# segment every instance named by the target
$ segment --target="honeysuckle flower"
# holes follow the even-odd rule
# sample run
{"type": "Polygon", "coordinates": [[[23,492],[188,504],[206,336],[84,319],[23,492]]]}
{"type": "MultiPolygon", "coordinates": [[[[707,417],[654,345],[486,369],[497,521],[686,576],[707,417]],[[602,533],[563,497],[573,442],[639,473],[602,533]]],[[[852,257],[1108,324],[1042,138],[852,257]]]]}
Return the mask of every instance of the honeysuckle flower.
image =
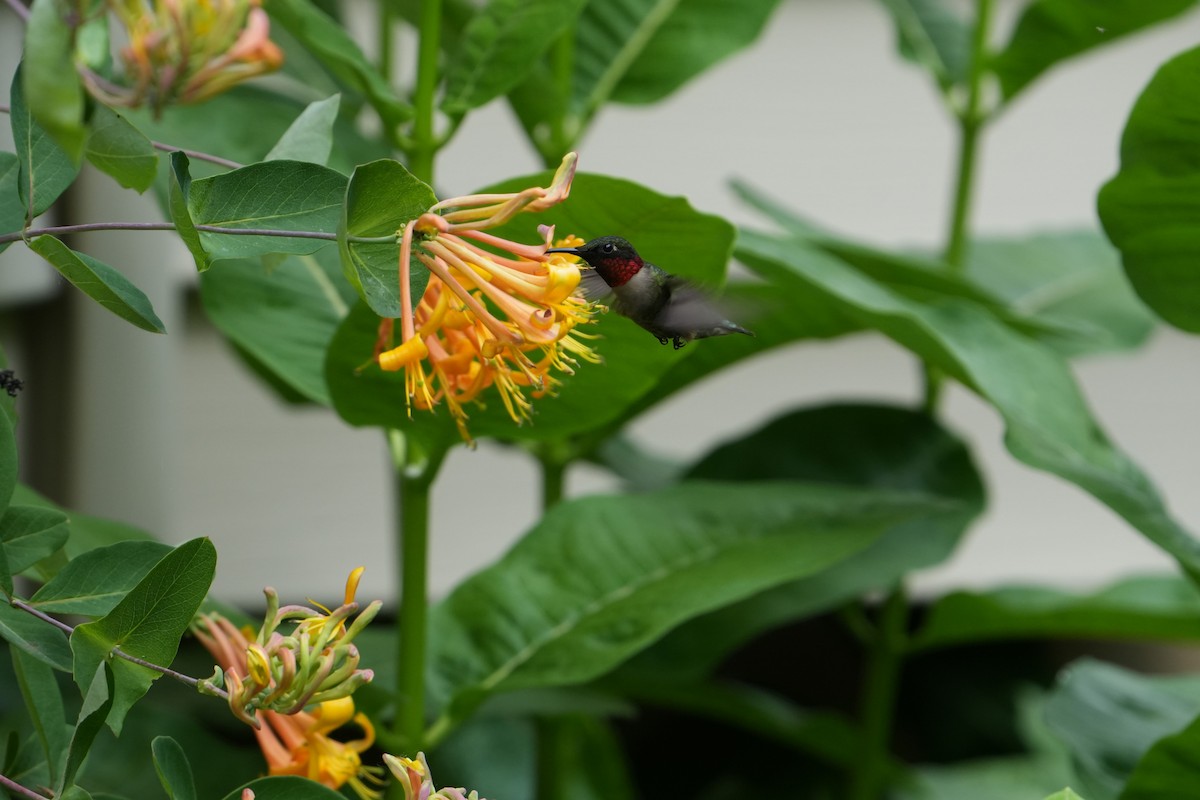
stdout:
{"type": "Polygon", "coordinates": [[[82,72],[84,82],[95,96],[109,104],[133,107],[148,103],[157,113],[170,103],[188,104],[203,101],[247,79],[278,69],[283,60],[282,51],[269,38],[269,18],[257,0],[109,0],[109,4],[126,31],[128,43],[120,50],[127,85],[115,84],[84,68],[82,72]]]}
{"type": "Polygon", "coordinates": [[[388,768],[399,783],[404,793],[404,800],[482,800],[473,789],[468,795],[465,789],[448,787],[435,791],[430,769],[423,752],[418,752],[416,760],[384,753],[383,759],[388,768]]]}
{"type": "Polygon", "coordinates": [[[344,603],[333,611],[313,602],[317,609],[296,605],[280,606],[275,590],[266,588],[267,612],[260,630],[240,629],[218,613],[201,614],[192,630],[220,665],[216,677],[200,683],[203,692],[223,682],[233,714],[253,727],[271,775],[302,775],[335,789],[348,784],[364,799],[379,796],[368,784],[378,782],[379,768],[363,766],[359,755],[374,743],[375,730],[365,715],[356,712],[350,694],[373,678],[372,670],[358,669],[359,653],[352,640],[378,612],[381,602],[375,600],[360,612],[354,599],[363,568],[359,567],[348,576],[344,603]],[[350,723],[364,731],[359,739],[343,742],[329,734],[350,723]]]}
{"type": "MultiPolygon", "coordinates": [[[[443,200],[402,228],[399,259],[400,303],[400,344],[393,346],[394,320],[382,320],[374,358],[384,371],[404,371],[407,409],[431,410],[440,402],[446,403],[464,439],[468,440],[466,403],[481,403],[485,391],[494,387],[509,416],[519,424],[531,418],[532,406],[526,390],[534,399],[553,392],[559,381],[555,374],[571,374],[579,359],[595,362],[599,359],[580,339],[588,337],[575,328],[589,321],[596,308],[575,293],[580,280],[580,267],[572,256],[545,253],[553,238],[553,227],[540,226],[541,244],[520,244],[486,232],[524,211],[543,211],[567,198],[578,158],[573,152],[564,158],[549,187],[534,187],[515,193],[473,195],[443,200]],[[414,258],[431,272],[425,292],[413,311],[409,264],[414,258]]],[[[569,247],[582,241],[571,237],[558,243],[569,247]]]]}

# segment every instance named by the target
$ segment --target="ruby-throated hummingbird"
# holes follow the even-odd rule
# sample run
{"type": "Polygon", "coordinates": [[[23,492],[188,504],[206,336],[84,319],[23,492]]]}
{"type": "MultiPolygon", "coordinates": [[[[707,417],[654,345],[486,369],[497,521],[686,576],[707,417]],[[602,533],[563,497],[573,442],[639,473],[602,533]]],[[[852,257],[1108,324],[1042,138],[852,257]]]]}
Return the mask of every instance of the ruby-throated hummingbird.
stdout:
{"type": "Polygon", "coordinates": [[[691,340],[735,333],[754,335],[728,319],[706,292],[683,279],[643,260],[628,241],[618,236],[606,236],[593,239],[580,247],[547,249],[546,253],[564,253],[574,255],[585,261],[592,269],[584,272],[580,286],[585,299],[596,300],[609,293],[614,295],[613,309],[650,332],[665,346],[671,340],[677,350],[691,340]]]}

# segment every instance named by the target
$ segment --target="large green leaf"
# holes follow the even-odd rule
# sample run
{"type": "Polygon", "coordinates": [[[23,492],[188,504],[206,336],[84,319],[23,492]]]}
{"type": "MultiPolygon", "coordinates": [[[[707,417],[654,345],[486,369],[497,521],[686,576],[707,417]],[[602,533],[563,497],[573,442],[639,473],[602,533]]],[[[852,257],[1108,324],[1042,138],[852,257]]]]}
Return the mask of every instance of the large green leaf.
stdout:
{"type": "MultiPolygon", "coordinates": [[[[643,255],[671,271],[712,287],[721,284],[733,237],[733,227],[719,218],[698,212],[683,198],[665,196],[626,180],[585,174],[575,176],[569,200],[537,215],[522,214],[494,232],[513,241],[535,242],[537,224],[554,224],[559,235],[573,234],[588,238],[616,232],[634,242],[643,255]]],[[[617,314],[606,314],[586,331],[602,337],[591,344],[605,362],[602,366],[581,362],[574,375],[565,377],[555,396],[536,400],[532,424],[517,429],[497,397],[491,397],[486,408],[468,408],[470,430],[474,435],[516,439],[557,439],[626,418],[626,409],[654,385],[659,376],[674,365],[685,363],[698,351],[731,349],[743,353],[734,337],[697,343],[678,351],[659,345],[652,336],[617,314]]],[[[410,422],[406,412],[402,373],[384,373],[374,366],[358,371],[371,354],[375,342],[377,321],[364,311],[352,310],[332,343],[326,374],[335,406],[342,417],[354,425],[381,425],[407,430],[454,431],[448,413],[440,410],[434,415],[415,411],[410,422]]],[[[548,185],[548,172],[487,187],[483,192],[510,192],[534,185],[548,185]]]]}
{"type": "Polygon", "coordinates": [[[23,571],[61,548],[68,538],[67,517],[60,512],[34,506],[10,505],[0,519],[0,537],[9,569],[15,574],[23,571]]]}
{"type": "Polygon", "coordinates": [[[1096,47],[1108,44],[1124,36],[1180,14],[1195,5],[1195,0],[1109,0],[1099,3],[1088,0],[1036,0],[1025,7],[1008,43],[993,61],[992,68],[999,79],[1002,92],[1009,101],[1044,72],[1060,62],[1096,47]]]}
{"type": "MultiPolygon", "coordinates": [[[[378,316],[395,318],[400,316],[399,259],[399,241],[386,243],[363,243],[354,241],[352,237],[381,237],[397,235],[406,223],[420,216],[438,201],[432,189],[414,176],[398,161],[383,159],[356,167],[346,188],[340,224],[336,226],[343,269],[346,276],[378,316]]],[[[412,303],[418,303],[427,281],[427,272],[415,259],[411,259],[412,303]]]]}
{"type": "Polygon", "coordinates": [[[1194,796],[1200,781],[1200,717],[1181,731],[1162,738],[1150,748],[1135,768],[1120,795],[1120,800],[1186,800],[1194,796]]]}
{"type": "Polygon", "coordinates": [[[745,0],[736,4],[716,0],[590,0],[580,17],[576,31],[573,94],[576,108],[592,112],[610,98],[624,103],[647,103],[659,101],[707,69],[755,41],[780,0],[745,0]]]}
{"type": "Polygon", "coordinates": [[[1061,758],[1039,754],[1030,756],[1011,756],[944,765],[922,765],[912,770],[908,779],[888,795],[895,800],[1033,800],[1071,781],[1070,767],[1061,758]]]}
{"type": "Polygon", "coordinates": [[[86,254],[73,251],[54,236],[42,235],[29,242],[29,247],[40,255],[73,285],[106,309],[141,329],[157,333],[165,333],[164,325],[155,313],[148,297],[122,274],[115,269],[86,254]]]}
{"type": "Polygon", "coordinates": [[[16,70],[11,84],[10,109],[12,133],[19,164],[18,192],[25,218],[31,220],[47,210],[50,206],[74,180],[78,172],[78,167],[60,145],[53,140],[31,115],[25,99],[24,83],[21,70],[16,70]]]}
{"type": "MultiPolygon", "coordinates": [[[[193,224],[230,230],[259,229],[304,233],[324,233],[331,237],[337,232],[346,190],[346,177],[330,168],[307,162],[277,160],[264,162],[192,182],[188,196],[188,207],[193,224]]],[[[199,235],[203,247],[213,259],[244,258],[276,253],[306,254],[326,246],[330,240],[274,235],[236,235],[202,231],[199,235]]]]}
{"type": "Polygon", "coordinates": [[[150,140],[122,116],[103,105],[97,105],[89,121],[84,154],[90,163],[116,180],[121,186],[143,192],[153,184],[158,170],[158,155],[150,140]]]}
{"type": "Polygon", "coordinates": [[[1154,327],[1154,318],[1133,292],[1121,271],[1118,253],[1097,233],[1081,230],[1001,238],[981,238],[972,242],[966,276],[1005,302],[1018,316],[1049,323],[1045,329],[1032,334],[1064,355],[1070,356],[1134,348],[1145,342],[1154,327]]]}
{"type": "Polygon", "coordinates": [[[149,541],[127,541],[88,551],[71,560],[55,577],[38,589],[29,602],[31,606],[49,614],[74,614],[97,617],[107,614],[171,549],[168,545],[149,541]]]}
{"type": "Polygon", "coordinates": [[[0,637],[39,660],[60,671],[71,671],[71,656],[70,649],[62,632],[48,623],[10,605],[3,601],[0,605],[0,637]]]}
{"type": "Polygon", "coordinates": [[[333,143],[333,131],[340,105],[340,95],[334,95],[325,99],[311,103],[296,119],[263,160],[286,160],[310,162],[323,165],[328,162],[333,143]]]}
{"type": "Polygon", "coordinates": [[[442,100],[443,109],[449,114],[460,114],[485,104],[506,93],[522,81],[543,53],[568,29],[587,0],[491,0],[472,16],[458,40],[458,45],[447,66],[445,77],[446,85],[442,100]]]}
{"type": "Polygon", "coordinates": [[[412,117],[412,107],[397,97],[387,80],[366,58],[354,40],[338,22],[327,15],[308,0],[266,0],[264,6],[273,20],[285,28],[343,84],[366,97],[387,124],[396,124],[412,117]]]}
{"type": "Polygon", "coordinates": [[[310,255],[290,257],[273,269],[268,270],[255,260],[231,260],[201,275],[201,298],[208,317],[227,338],[251,356],[271,374],[309,400],[328,406],[331,402],[324,375],[325,354],[336,328],[356,299],[354,291],[344,279],[336,247],[328,246],[310,255]]]}
{"type": "Polygon", "coordinates": [[[22,66],[25,94],[32,117],[77,161],[83,148],[85,132],[83,123],[84,107],[84,91],[73,58],[73,31],[67,20],[74,8],[63,0],[33,0],[26,26],[22,66]]]}
{"type": "Polygon", "coordinates": [[[919,649],[1004,638],[1043,637],[1057,639],[1080,637],[1094,639],[1200,640],[1200,592],[1192,582],[1177,576],[1127,578],[1095,592],[1083,594],[1044,587],[1006,587],[978,592],[956,592],[939,599],[930,610],[928,619],[911,644],[919,649]]]}
{"type": "Polygon", "coordinates": [[[1121,165],[1117,175],[1102,188],[1098,198],[1099,211],[1106,233],[1122,254],[1126,275],[1142,299],[1166,321],[1186,331],[1200,334],[1200,234],[1193,223],[1200,212],[1200,92],[1196,89],[1200,76],[1200,48],[1195,48],[1167,62],[1149,83],[1132,110],[1121,141],[1121,165]]]}
{"type": "Polygon", "coordinates": [[[730,652],[764,631],[841,605],[871,591],[885,589],[914,570],[937,564],[950,555],[972,518],[983,508],[984,492],[981,479],[964,444],[921,412],[884,406],[834,405],[791,412],[705,455],[687,474],[692,479],[732,481],[793,480],[918,493],[942,497],[960,504],[960,513],[919,517],[895,525],[865,549],[822,572],[764,592],[681,625],[622,669],[633,676],[673,674],[692,680],[708,675],[730,652]]]}
{"type": "Polygon", "coordinates": [[[439,632],[431,654],[431,685],[443,707],[443,718],[452,722],[492,693],[508,689],[576,683],[599,676],[642,649],[682,621],[780,583],[820,572],[866,546],[886,529],[916,515],[957,512],[958,508],[928,497],[792,483],[738,486],[693,483],[642,495],[587,498],[557,505],[497,563],[463,582],[432,611],[431,628],[439,632]]]}
{"type": "Polygon", "coordinates": [[[179,642],[204,598],[213,578],[217,554],[208,539],[199,538],[180,546],[166,556],[106,615],[98,620],[77,626],[71,637],[74,679],[85,692],[97,667],[106,662],[111,666],[116,680],[113,708],[107,723],[118,736],[127,711],[162,674],[112,655],[116,647],[128,654],[161,666],[169,666],[177,651],[179,642]]]}
{"type": "Polygon", "coordinates": [[[62,696],[54,671],[50,666],[19,649],[13,647],[12,654],[14,671],[25,705],[45,754],[50,782],[56,784],[69,744],[69,735],[62,696]]]}
{"type": "Polygon", "coordinates": [[[1018,334],[974,304],[947,299],[929,306],[903,297],[870,280],[829,255],[808,250],[798,244],[745,233],[738,256],[750,266],[771,275],[788,291],[811,291],[840,306],[864,324],[877,329],[975,391],[997,409],[1007,424],[1005,443],[1011,453],[1026,464],[1059,475],[1093,494],[1196,576],[1200,576],[1200,544],[1172,518],[1151,483],[1135,464],[1107,439],[1092,416],[1065,362],[1050,349],[1018,334]]]}
{"type": "Polygon", "coordinates": [[[971,54],[971,28],[955,9],[943,0],[881,0],[886,9],[891,13],[896,27],[899,52],[906,58],[930,72],[944,90],[965,81],[971,54]]]}
{"type": "Polygon", "coordinates": [[[538,769],[540,778],[537,789],[539,794],[552,797],[569,797],[575,800],[630,800],[636,796],[623,749],[608,720],[585,714],[570,714],[545,719],[539,727],[538,769]]]}
{"type": "Polygon", "coordinates": [[[1078,778],[1080,791],[1090,800],[1115,800],[1138,763],[1155,742],[1188,726],[1200,711],[1200,687],[1194,679],[1185,684],[1176,679],[1148,678],[1115,666],[1091,660],[1076,662],[1065,671],[1045,707],[1045,717],[1048,728],[1068,746],[1078,778]]]}

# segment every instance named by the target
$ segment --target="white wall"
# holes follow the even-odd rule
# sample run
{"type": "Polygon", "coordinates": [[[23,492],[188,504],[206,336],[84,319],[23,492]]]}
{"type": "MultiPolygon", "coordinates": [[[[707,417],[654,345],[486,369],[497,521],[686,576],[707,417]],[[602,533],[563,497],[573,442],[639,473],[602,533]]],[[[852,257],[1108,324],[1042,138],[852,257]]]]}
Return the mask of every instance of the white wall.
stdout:
{"type": "MultiPolygon", "coordinates": [[[[757,221],[724,188],[729,177],[740,176],[836,230],[885,244],[936,245],[945,230],[954,152],[952,131],[925,77],[893,55],[893,32],[879,4],[868,0],[794,0],[784,3],[763,41],[657,107],[608,109],[581,148],[581,169],[626,176],[743,224],[757,221]]],[[[347,570],[365,562],[364,597],[391,597],[390,504],[382,438],[377,432],[350,430],[327,412],[283,408],[245,374],[204,322],[195,320],[171,342],[164,386],[152,390],[163,447],[144,441],[134,451],[97,441],[83,480],[104,491],[80,490],[83,509],[142,521],[176,541],[208,534],[221,553],[216,589],[232,599],[253,601],[266,583],[295,598],[337,599],[347,570]],[[125,461],[154,464],[154,498],[122,483],[125,461]]],[[[1093,225],[1095,189],[1115,170],[1119,132],[1134,98],[1159,63],[1200,39],[1200,15],[1196,15],[1077,60],[1045,77],[1000,120],[985,141],[975,222],[988,233],[1093,225]]],[[[1076,488],[1015,464],[1000,444],[1001,427],[994,413],[963,391],[953,390],[945,407],[950,424],[971,440],[988,478],[993,507],[951,562],[918,579],[924,590],[1022,579],[1081,585],[1168,563],[1113,514],[1076,488]]],[[[878,337],[860,336],[830,343],[804,344],[741,366],[692,390],[634,426],[653,448],[689,457],[797,405],[840,399],[878,398],[913,403],[919,396],[917,365],[905,352],[878,337]]],[[[1197,341],[1165,331],[1143,353],[1090,359],[1077,370],[1101,421],[1158,483],[1185,524],[1200,532],[1200,494],[1195,491],[1200,449],[1200,377],[1197,341]]],[[[537,476],[527,458],[484,443],[477,451],[453,451],[434,492],[432,586],[438,594],[501,553],[536,518],[537,476]]],[[[439,160],[439,187],[454,194],[539,167],[503,103],[474,114],[439,160]]],[[[613,485],[586,467],[571,473],[570,492],[581,493],[613,485]]],[[[120,425],[120,410],[107,406],[92,413],[95,425],[120,425]]]]}

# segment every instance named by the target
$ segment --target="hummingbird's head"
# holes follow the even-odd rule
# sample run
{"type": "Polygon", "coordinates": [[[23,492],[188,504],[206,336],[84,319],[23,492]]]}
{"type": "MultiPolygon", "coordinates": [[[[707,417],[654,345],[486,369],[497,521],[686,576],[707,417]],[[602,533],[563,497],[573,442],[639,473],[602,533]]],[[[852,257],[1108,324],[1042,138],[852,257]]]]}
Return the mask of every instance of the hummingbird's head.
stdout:
{"type": "Polygon", "coordinates": [[[575,255],[585,261],[612,288],[622,286],[642,268],[644,262],[630,242],[619,236],[605,236],[594,238],[578,248],[559,248],[547,249],[547,253],[559,252],[575,255]]]}

